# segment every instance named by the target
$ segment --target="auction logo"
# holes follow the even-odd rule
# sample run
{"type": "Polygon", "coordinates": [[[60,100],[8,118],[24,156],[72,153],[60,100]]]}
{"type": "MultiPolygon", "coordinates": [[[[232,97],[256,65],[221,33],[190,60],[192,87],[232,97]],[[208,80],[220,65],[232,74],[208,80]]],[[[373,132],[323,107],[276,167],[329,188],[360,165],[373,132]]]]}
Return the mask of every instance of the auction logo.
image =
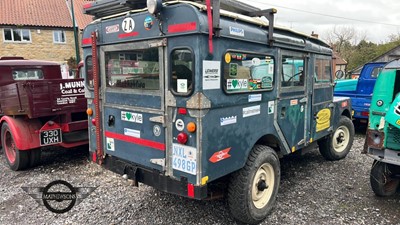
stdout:
{"type": "Polygon", "coordinates": [[[40,204],[45,206],[49,210],[52,212],[61,214],[70,211],[74,206],[79,204],[82,200],[89,196],[97,187],[74,187],[69,183],[65,181],[61,180],[56,180],[43,187],[21,187],[26,192],[40,204]]]}

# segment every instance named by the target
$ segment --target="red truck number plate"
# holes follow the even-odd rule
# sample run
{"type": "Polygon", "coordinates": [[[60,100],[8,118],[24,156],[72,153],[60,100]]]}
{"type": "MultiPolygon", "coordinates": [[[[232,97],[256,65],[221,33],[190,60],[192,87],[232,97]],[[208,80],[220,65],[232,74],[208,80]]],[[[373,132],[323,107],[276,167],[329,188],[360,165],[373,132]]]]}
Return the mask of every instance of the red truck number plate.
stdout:
{"type": "Polygon", "coordinates": [[[40,133],[40,144],[41,146],[52,145],[57,144],[62,142],[62,134],[61,129],[55,129],[51,130],[41,130],[40,133]]]}

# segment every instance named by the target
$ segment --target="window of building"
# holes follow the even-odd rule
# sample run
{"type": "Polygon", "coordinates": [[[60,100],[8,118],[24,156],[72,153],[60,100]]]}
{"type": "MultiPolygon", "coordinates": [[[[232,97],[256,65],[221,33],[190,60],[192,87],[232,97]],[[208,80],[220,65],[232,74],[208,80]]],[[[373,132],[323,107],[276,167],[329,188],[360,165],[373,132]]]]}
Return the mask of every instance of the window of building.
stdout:
{"type": "Polygon", "coordinates": [[[227,52],[224,57],[223,70],[223,77],[224,87],[227,93],[235,93],[256,91],[271,90],[273,89],[274,77],[274,68],[275,62],[272,56],[265,55],[261,54],[247,53],[243,52],[227,52]]]}
{"type": "Polygon", "coordinates": [[[66,43],[66,37],[65,32],[60,30],[55,30],[57,31],[53,31],[53,42],[56,43],[66,43]]]}
{"type": "Polygon", "coordinates": [[[3,29],[4,37],[4,41],[7,42],[31,42],[31,34],[29,29],[19,29],[5,28],[3,29]]]}

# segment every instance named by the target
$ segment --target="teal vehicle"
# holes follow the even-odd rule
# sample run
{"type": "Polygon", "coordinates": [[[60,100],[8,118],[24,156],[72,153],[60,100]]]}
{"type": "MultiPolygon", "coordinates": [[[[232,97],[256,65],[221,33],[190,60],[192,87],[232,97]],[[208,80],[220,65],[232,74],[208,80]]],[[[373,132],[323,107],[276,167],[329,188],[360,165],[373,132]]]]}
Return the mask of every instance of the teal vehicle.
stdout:
{"type": "Polygon", "coordinates": [[[370,174],[370,181],[372,189],[377,196],[389,196],[395,193],[398,189],[400,181],[400,93],[400,60],[396,60],[386,64],[376,82],[374,90],[370,109],[369,126],[367,131],[366,144],[363,152],[374,159],[370,174]]]}

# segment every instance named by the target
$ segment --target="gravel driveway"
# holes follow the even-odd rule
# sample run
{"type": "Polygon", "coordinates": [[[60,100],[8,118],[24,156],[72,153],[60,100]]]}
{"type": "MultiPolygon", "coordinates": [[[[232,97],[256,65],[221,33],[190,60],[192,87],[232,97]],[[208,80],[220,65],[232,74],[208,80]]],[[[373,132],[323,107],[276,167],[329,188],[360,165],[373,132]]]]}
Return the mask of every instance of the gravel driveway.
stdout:
{"type": "MultiPolygon", "coordinates": [[[[84,149],[71,150],[49,149],[42,154],[43,165],[27,171],[15,172],[8,169],[4,157],[0,156],[0,224],[236,224],[231,219],[224,200],[202,201],[192,200],[160,192],[150,187],[142,185],[138,188],[132,187],[130,182],[90,162],[87,157],[88,152],[84,149]],[[52,213],[38,203],[20,188],[27,187],[45,186],[50,182],[57,179],[66,180],[74,186],[97,187],[95,191],[81,203],[65,214],[56,214],[52,213]]],[[[400,224],[400,194],[387,198],[379,198],[375,196],[369,185],[369,172],[373,161],[360,153],[364,143],[364,135],[357,133],[352,150],[345,160],[333,162],[325,161],[316,149],[302,156],[290,156],[281,160],[282,178],[276,206],[271,215],[261,224],[400,224]]]]}

